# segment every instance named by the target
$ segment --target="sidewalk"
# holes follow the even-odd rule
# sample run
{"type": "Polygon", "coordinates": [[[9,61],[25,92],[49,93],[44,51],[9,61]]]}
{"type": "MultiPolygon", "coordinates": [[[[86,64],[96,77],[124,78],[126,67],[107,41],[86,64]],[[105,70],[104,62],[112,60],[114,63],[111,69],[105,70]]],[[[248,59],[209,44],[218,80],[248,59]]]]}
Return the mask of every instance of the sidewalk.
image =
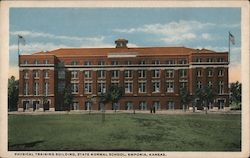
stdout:
{"type": "MultiPolygon", "coordinates": [[[[73,110],[71,111],[48,111],[42,112],[44,111],[25,112],[19,112],[15,111],[13,112],[8,112],[8,114],[13,115],[41,115],[60,114],[96,114],[100,114],[103,112],[96,110],[89,111],[83,110],[73,110]]],[[[185,112],[182,110],[160,110],[155,112],[157,113],[150,113],[150,112],[148,109],[147,111],[135,110],[135,115],[136,114],[158,114],[177,115],[185,115],[190,114],[188,115],[197,114],[205,114],[205,111],[197,110],[194,113],[192,110],[188,110],[185,112]]],[[[208,111],[208,114],[241,114],[241,111],[231,111],[218,110],[214,111],[208,111]]],[[[119,113],[125,114],[125,113],[129,114],[133,114],[134,112],[133,110],[117,110],[116,112],[113,110],[106,110],[105,113],[108,114],[121,114],[119,113]]]]}

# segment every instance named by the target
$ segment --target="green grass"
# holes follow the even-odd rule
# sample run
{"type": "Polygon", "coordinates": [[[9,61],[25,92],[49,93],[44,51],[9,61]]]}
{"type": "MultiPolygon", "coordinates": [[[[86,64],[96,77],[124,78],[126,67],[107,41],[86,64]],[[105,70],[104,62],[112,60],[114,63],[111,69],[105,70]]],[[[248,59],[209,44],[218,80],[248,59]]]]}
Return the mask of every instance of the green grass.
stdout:
{"type": "Polygon", "coordinates": [[[102,123],[101,114],[73,114],[69,115],[65,114],[63,115],[9,115],[8,137],[9,145],[9,150],[44,150],[48,151],[61,150],[81,150],[85,151],[102,150],[116,150],[161,151],[241,151],[241,115],[235,114],[217,114],[173,115],[133,114],[106,114],[106,121],[102,123]]]}

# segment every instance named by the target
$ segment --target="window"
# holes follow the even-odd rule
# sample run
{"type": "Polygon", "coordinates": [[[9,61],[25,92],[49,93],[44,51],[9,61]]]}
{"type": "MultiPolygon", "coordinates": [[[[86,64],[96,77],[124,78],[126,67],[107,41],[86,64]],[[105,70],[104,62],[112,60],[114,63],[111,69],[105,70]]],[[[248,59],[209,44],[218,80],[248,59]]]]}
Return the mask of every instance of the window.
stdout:
{"type": "Polygon", "coordinates": [[[132,62],[130,61],[125,61],[125,65],[131,65],[132,62]]]}
{"type": "Polygon", "coordinates": [[[112,103],[112,110],[119,110],[120,108],[120,107],[119,103],[112,103]]]}
{"type": "Polygon", "coordinates": [[[58,78],[61,79],[65,79],[65,71],[63,70],[59,70],[58,73],[58,78]]]}
{"type": "Polygon", "coordinates": [[[86,61],[85,60],[84,65],[91,65],[92,64],[91,61],[86,61]]]}
{"type": "Polygon", "coordinates": [[[40,83],[36,82],[34,84],[34,94],[35,96],[39,95],[39,84],[40,83]]]}
{"type": "Polygon", "coordinates": [[[24,84],[24,94],[26,97],[29,93],[29,83],[26,81],[24,84]]]}
{"type": "Polygon", "coordinates": [[[202,62],[202,58],[198,57],[195,59],[195,62],[202,62]]]}
{"type": "Polygon", "coordinates": [[[179,59],[179,64],[187,64],[187,60],[185,59],[181,59],[180,61],[179,59]]]}
{"type": "Polygon", "coordinates": [[[130,70],[125,70],[124,72],[125,78],[131,78],[132,76],[132,71],[130,70]]]}
{"type": "Polygon", "coordinates": [[[223,69],[219,69],[218,73],[218,77],[219,75],[220,77],[224,75],[224,73],[223,69]]]}
{"type": "Polygon", "coordinates": [[[71,92],[74,93],[78,93],[79,87],[78,83],[72,83],[71,86],[71,92]]]}
{"type": "Polygon", "coordinates": [[[143,60],[139,62],[139,65],[145,65],[147,63],[143,60]]]}
{"type": "Polygon", "coordinates": [[[187,89],[187,82],[180,82],[180,89],[187,89]]]}
{"type": "Polygon", "coordinates": [[[167,71],[166,69],[166,77],[169,78],[173,78],[174,76],[174,70],[172,70],[168,69],[167,71]]]}
{"type": "Polygon", "coordinates": [[[196,72],[197,74],[196,73],[197,77],[201,77],[202,75],[202,71],[198,69],[197,71],[196,69],[196,72]]]}
{"type": "Polygon", "coordinates": [[[106,84],[104,83],[98,83],[98,93],[106,93],[106,84]]]}
{"type": "Polygon", "coordinates": [[[146,76],[146,70],[138,70],[139,76],[139,78],[145,78],[146,76]]]}
{"type": "Polygon", "coordinates": [[[40,61],[36,60],[34,62],[35,65],[39,64],[39,62],[40,61]]]}
{"type": "Polygon", "coordinates": [[[159,81],[155,81],[152,83],[153,89],[154,94],[155,93],[159,93],[160,91],[160,82],[159,81]]]}
{"type": "Polygon", "coordinates": [[[213,76],[213,72],[210,68],[207,72],[208,72],[208,77],[212,77],[213,76]]]}
{"type": "Polygon", "coordinates": [[[166,92],[169,93],[173,93],[174,91],[174,82],[172,81],[167,81],[166,84],[166,92]]]}
{"type": "Polygon", "coordinates": [[[76,71],[71,71],[71,78],[74,79],[78,78],[78,72],[76,71]]]}
{"type": "Polygon", "coordinates": [[[208,87],[211,88],[212,88],[212,84],[213,86],[212,81],[208,81],[208,87]]]}
{"type": "Polygon", "coordinates": [[[90,110],[92,109],[92,102],[87,101],[86,103],[85,101],[85,110],[89,111],[90,110]]]}
{"type": "Polygon", "coordinates": [[[139,104],[140,108],[140,110],[147,110],[147,106],[145,101],[141,101],[139,104]]]}
{"type": "Polygon", "coordinates": [[[92,75],[91,71],[84,71],[84,77],[89,79],[90,77],[91,79],[92,75]]]}
{"type": "Polygon", "coordinates": [[[92,91],[92,83],[85,83],[85,84],[84,88],[85,86],[84,91],[86,93],[91,93],[92,91]]]}
{"type": "Polygon", "coordinates": [[[197,87],[198,89],[202,89],[202,82],[200,81],[197,82],[197,87]]]}
{"type": "Polygon", "coordinates": [[[146,91],[146,82],[139,82],[139,93],[145,93],[146,91]]]}
{"type": "Polygon", "coordinates": [[[49,64],[49,60],[47,58],[45,61],[44,59],[44,64],[47,64],[45,65],[49,64]]]}
{"type": "Polygon", "coordinates": [[[167,104],[169,110],[174,110],[175,106],[174,102],[172,101],[168,101],[167,104]]]}
{"type": "Polygon", "coordinates": [[[133,109],[133,105],[132,102],[128,101],[130,102],[126,102],[125,105],[125,109],[128,110],[132,110],[133,109]]]}
{"type": "Polygon", "coordinates": [[[218,58],[218,62],[224,62],[224,58],[218,58]]]}
{"type": "Polygon", "coordinates": [[[63,92],[65,88],[65,82],[63,81],[59,81],[58,84],[58,92],[63,92]]]}
{"type": "Polygon", "coordinates": [[[160,63],[160,61],[158,60],[154,60],[152,64],[159,65],[160,63]]]}
{"type": "Polygon", "coordinates": [[[118,65],[118,61],[111,61],[111,65],[118,65]]]}
{"type": "Polygon", "coordinates": [[[79,102],[75,101],[73,101],[73,108],[72,106],[73,110],[79,110],[79,102]]]}
{"type": "Polygon", "coordinates": [[[153,78],[159,78],[160,76],[160,70],[156,69],[158,70],[153,70],[153,78]]]}
{"type": "Polygon", "coordinates": [[[74,61],[71,62],[71,65],[78,65],[78,62],[74,60],[74,61]]]}
{"type": "Polygon", "coordinates": [[[224,92],[224,85],[223,81],[219,81],[219,87],[218,92],[219,94],[223,94],[224,92]]]}
{"type": "Polygon", "coordinates": [[[49,95],[49,84],[50,83],[46,82],[44,84],[44,95],[47,96],[49,95]]]}
{"type": "Polygon", "coordinates": [[[125,93],[132,93],[133,91],[133,83],[131,82],[125,82],[125,93]]]}
{"type": "Polygon", "coordinates": [[[98,61],[98,65],[105,65],[105,61],[98,61]]]}
{"type": "Polygon", "coordinates": [[[182,78],[187,77],[187,70],[185,69],[181,69],[179,70],[180,74],[181,79],[182,78]]]}
{"type": "Polygon", "coordinates": [[[24,74],[24,78],[27,79],[29,78],[29,74],[28,71],[25,71],[24,74]]]}
{"type": "Polygon", "coordinates": [[[34,70],[33,74],[34,76],[34,78],[39,78],[39,74],[38,70],[34,70]]]}
{"type": "Polygon", "coordinates": [[[105,78],[106,74],[105,70],[99,70],[97,71],[98,77],[99,78],[105,78]]]}
{"type": "Polygon", "coordinates": [[[27,65],[28,64],[28,60],[24,60],[24,64],[27,65]]]}
{"type": "Polygon", "coordinates": [[[44,73],[44,77],[47,78],[49,77],[49,73],[48,70],[45,70],[44,73]]]}
{"type": "Polygon", "coordinates": [[[213,58],[207,58],[207,62],[213,62],[213,58]]]}
{"type": "Polygon", "coordinates": [[[153,104],[153,106],[155,109],[156,110],[160,110],[161,109],[160,104],[160,102],[159,101],[155,101],[153,104]]]}
{"type": "Polygon", "coordinates": [[[110,73],[112,73],[112,78],[118,78],[119,76],[119,71],[118,70],[114,70],[110,73]]]}
{"type": "Polygon", "coordinates": [[[170,65],[174,64],[174,60],[166,60],[166,64],[169,65],[170,65]]]}

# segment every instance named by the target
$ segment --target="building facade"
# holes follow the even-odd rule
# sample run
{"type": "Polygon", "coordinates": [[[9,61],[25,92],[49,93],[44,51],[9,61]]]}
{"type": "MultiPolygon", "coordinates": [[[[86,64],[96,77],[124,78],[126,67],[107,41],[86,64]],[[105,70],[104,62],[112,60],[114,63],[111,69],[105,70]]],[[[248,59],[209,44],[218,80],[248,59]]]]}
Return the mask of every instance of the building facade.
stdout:
{"type": "MultiPolygon", "coordinates": [[[[217,52],[205,49],[195,49],[183,47],[153,47],[127,48],[128,41],[124,39],[115,40],[116,48],[87,48],[59,49],[47,52],[39,52],[28,55],[19,55],[19,94],[18,111],[46,110],[65,110],[66,108],[63,102],[63,93],[67,87],[70,87],[73,95],[73,104],[70,110],[100,110],[101,106],[98,100],[101,93],[105,93],[110,85],[118,85],[124,87],[124,94],[116,106],[120,110],[128,110],[132,109],[141,110],[148,110],[153,107],[159,110],[182,109],[180,101],[180,88],[186,88],[192,97],[197,89],[207,86],[212,89],[215,95],[214,100],[211,104],[210,108],[221,109],[226,109],[229,105],[228,80],[228,52],[217,52]],[[44,105],[44,100],[48,101],[48,104],[44,105]]],[[[107,103],[104,109],[109,110],[114,109],[114,105],[107,103]]],[[[190,107],[197,101],[190,102],[190,107]]]]}

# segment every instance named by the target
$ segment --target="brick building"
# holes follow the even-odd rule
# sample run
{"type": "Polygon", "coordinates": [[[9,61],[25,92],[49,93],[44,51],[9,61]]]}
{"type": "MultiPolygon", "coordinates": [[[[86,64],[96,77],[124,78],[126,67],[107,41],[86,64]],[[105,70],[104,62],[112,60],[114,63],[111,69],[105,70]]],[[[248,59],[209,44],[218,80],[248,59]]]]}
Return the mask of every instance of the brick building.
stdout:
{"type": "MultiPolygon", "coordinates": [[[[124,87],[124,94],[118,104],[118,109],[123,110],[128,110],[134,108],[140,110],[148,110],[153,107],[159,110],[178,109],[182,109],[180,102],[180,88],[186,87],[190,95],[194,95],[196,89],[205,86],[211,87],[216,95],[214,100],[211,104],[211,108],[223,109],[229,105],[228,94],[228,52],[217,52],[205,49],[195,49],[183,47],[153,47],[127,48],[128,41],[124,39],[117,39],[115,48],[87,48],[59,49],[47,52],[40,52],[29,55],[20,55],[19,58],[19,103],[18,111],[35,110],[65,110],[63,103],[63,92],[66,86],[70,85],[73,96],[74,96],[72,110],[100,110],[101,106],[99,105],[98,98],[101,92],[105,93],[107,88],[112,84],[119,85],[124,87]],[[42,105],[44,98],[50,102],[46,107],[42,105]],[[91,101],[89,96],[96,97],[95,101],[91,101]]],[[[115,109],[113,104],[109,103],[104,107],[109,110],[115,109]]],[[[191,107],[196,101],[193,101],[189,106],[191,107]]]]}

